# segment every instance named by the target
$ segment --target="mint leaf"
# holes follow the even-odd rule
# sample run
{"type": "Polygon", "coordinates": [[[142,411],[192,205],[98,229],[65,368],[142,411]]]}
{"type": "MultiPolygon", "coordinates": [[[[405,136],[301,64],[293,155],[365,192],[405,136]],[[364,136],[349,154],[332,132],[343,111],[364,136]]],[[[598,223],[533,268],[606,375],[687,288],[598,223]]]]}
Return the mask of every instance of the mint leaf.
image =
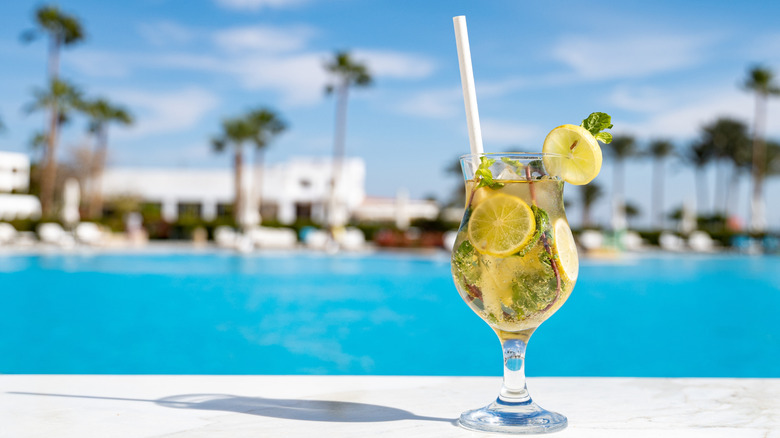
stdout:
{"type": "Polygon", "coordinates": [[[600,132],[596,134],[595,133],[595,138],[599,141],[605,144],[607,144],[611,143],[612,139],[612,134],[605,132],[600,132]]]}
{"type": "Polygon", "coordinates": [[[613,126],[611,122],[611,116],[605,113],[599,112],[595,112],[590,114],[587,118],[582,121],[581,126],[590,132],[594,136],[607,129],[611,129],[613,126]]]}
{"type": "Polygon", "coordinates": [[[464,240],[453,253],[452,258],[453,271],[457,272],[457,278],[462,281],[466,290],[476,298],[481,298],[481,293],[477,297],[472,289],[473,285],[479,280],[481,271],[479,269],[479,261],[476,250],[468,240],[464,240]]]}
{"type": "Polygon", "coordinates": [[[494,181],[492,173],[490,167],[495,163],[495,159],[485,158],[487,157],[480,157],[480,164],[475,174],[475,178],[478,183],[476,188],[484,187],[488,187],[492,189],[502,188],[504,184],[496,181],[494,181]]]}
{"type": "Polygon", "coordinates": [[[508,157],[502,157],[502,161],[512,168],[513,171],[518,175],[522,175],[523,170],[523,165],[519,160],[515,160],[511,159],[508,157]]]}
{"type": "Polygon", "coordinates": [[[534,214],[536,227],[534,234],[526,246],[525,246],[514,255],[521,257],[524,257],[539,241],[543,233],[549,232],[550,228],[550,221],[548,213],[544,210],[532,204],[531,208],[534,214]]]}
{"type": "Polygon", "coordinates": [[[515,312],[518,320],[524,320],[548,307],[555,300],[556,281],[554,276],[541,277],[537,275],[523,274],[519,274],[515,279],[512,285],[512,308],[515,312]]]}

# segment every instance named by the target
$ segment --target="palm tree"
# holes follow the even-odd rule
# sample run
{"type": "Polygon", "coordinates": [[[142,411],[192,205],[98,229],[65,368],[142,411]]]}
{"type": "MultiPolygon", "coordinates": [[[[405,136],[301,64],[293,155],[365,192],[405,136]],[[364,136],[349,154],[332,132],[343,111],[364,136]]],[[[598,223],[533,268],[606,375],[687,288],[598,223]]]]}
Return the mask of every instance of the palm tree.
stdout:
{"type": "Polygon", "coordinates": [[[664,178],[664,163],[666,158],[674,152],[674,146],[669,140],[653,140],[649,146],[649,153],[653,160],[653,186],[652,190],[653,214],[654,226],[657,228],[663,228],[664,217],[663,212],[664,178]]]}
{"type": "Polygon", "coordinates": [[[704,171],[706,167],[715,156],[715,150],[703,142],[699,141],[690,145],[686,152],[685,159],[694,166],[697,191],[697,208],[701,211],[704,207],[707,197],[705,175],[704,171]]]}
{"type": "MultiPolygon", "coordinates": [[[[43,33],[48,34],[49,40],[48,65],[48,76],[54,92],[54,85],[59,82],[59,53],[61,48],[70,46],[84,39],[84,34],[81,24],[76,17],[63,13],[55,6],[40,6],[36,11],[35,16],[36,29],[28,30],[22,34],[22,39],[27,42],[31,41],[43,33]]],[[[56,158],[57,130],[60,119],[59,111],[63,110],[59,106],[59,100],[53,99],[49,104],[49,131],[46,137],[47,141],[47,147],[43,172],[41,176],[41,207],[43,216],[50,214],[54,195],[54,183],[56,176],[56,158]]]]}
{"type": "Polygon", "coordinates": [[[780,175],[780,143],[769,141],[766,145],[766,162],[767,176],[776,176],[780,175]]]}
{"type": "Polygon", "coordinates": [[[270,142],[274,137],[286,130],[286,125],[275,112],[269,109],[259,109],[251,111],[247,114],[246,119],[250,126],[252,133],[251,137],[249,141],[255,145],[255,171],[258,172],[255,186],[257,190],[256,196],[260,207],[262,204],[262,178],[264,162],[264,153],[270,142]]]}
{"type": "Polygon", "coordinates": [[[243,147],[245,143],[251,141],[254,133],[252,127],[246,118],[223,119],[222,126],[222,131],[220,135],[212,139],[212,145],[215,151],[220,152],[224,151],[231,145],[233,146],[234,160],[234,203],[233,208],[234,218],[237,224],[239,224],[243,210],[242,181],[243,177],[242,173],[243,169],[243,147]]]}
{"type": "Polygon", "coordinates": [[[774,73],[768,68],[761,66],[755,66],[749,71],[748,76],[744,84],[745,88],[755,93],[755,110],[754,115],[752,171],[753,185],[751,200],[751,215],[750,226],[753,231],[762,232],[766,228],[765,207],[763,197],[763,181],[766,171],[766,150],[764,138],[764,131],[766,119],[766,103],[769,95],[780,95],[780,87],[773,83],[774,73]]]}
{"type": "Polygon", "coordinates": [[[624,163],[626,159],[636,154],[636,143],[634,137],[624,135],[614,137],[611,143],[607,144],[606,147],[614,161],[613,174],[612,200],[613,212],[613,227],[620,226],[616,216],[623,213],[624,195],[623,191],[624,183],[624,163]]]}
{"type": "Polygon", "coordinates": [[[108,142],[108,124],[117,123],[127,126],[133,123],[133,118],[127,110],[113,104],[103,98],[98,99],[82,103],[81,109],[89,118],[88,131],[96,137],[96,150],[94,154],[94,160],[91,171],[92,182],[88,216],[92,218],[99,217],[102,213],[103,200],[101,190],[101,180],[106,161],[108,142]]]}
{"type": "Polygon", "coordinates": [[[335,192],[337,184],[337,179],[340,175],[345,149],[348,92],[351,87],[366,87],[372,84],[372,78],[367,66],[353,60],[348,52],[341,51],[335,53],[333,58],[325,64],[325,70],[333,76],[334,82],[326,86],[326,94],[336,94],[336,108],[333,157],[333,176],[331,180],[330,207],[327,212],[332,217],[335,204],[335,192]]]}
{"type": "Polygon", "coordinates": [[[58,7],[50,5],[39,7],[35,13],[35,21],[36,29],[32,29],[25,31],[22,35],[22,41],[29,42],[39,37],[43,33],[48,34],[49,40],[48,67],[48,71],[50,79],[54,79],[58,77],[59,73],[59,53],[61,48],[70,46],[83,40],[85,36],[81,25],[78,19],[74,16],[63,13],[58,7]]]}
{"type": "Polygon", "coordinates": [[[65,81],[55,79],[50,82],[49,90],[33,89],[33,101],[26,107],[28,112],[45,109],[57,109],[52,113],[55,117],[49,127],[49,131],[43,138],[47,141],[44,157],[43,170],[41,176],[41,192],[40,196],[42,213],[44,217],[51,214],[53,202],[56,173],[56,144],[55,137],[59,126],[67,121],[69,112],[81,107],[81,93],[79,89],[65,81]]]}
{"type": "Polygon", "coordinates": [[[729,217],[729,207],[733,204],[731,198],[738,193],[737,186],[739,182],[740,171],[750,167],[751,155],[747,126],[740,121],[728,118],[719,118],[714,122],[703,127],[701,140],[702,146],[713,150],[713,158],[732,164],[732,177],[728,179],[723,175],[718,175],[717,181],[725,185],[725,191],[721,209],[725,217],[729,217]]]}
{"type": "Polygon", "coordinates": [[[633,219],[637,217],[641,214],[641,210],[635,203],[631,202],[627,202],[623,205],[624,213],[630,228],[630,224],[633,219]]]}
{"type": "Polygon", "coordinates": [[[582,228],[588,228],[591,224],[591,207],[603,194],[603,189],[596,183],[592,182],[589,184],[583,185],[580,189],[582,208],[582,228]]]}

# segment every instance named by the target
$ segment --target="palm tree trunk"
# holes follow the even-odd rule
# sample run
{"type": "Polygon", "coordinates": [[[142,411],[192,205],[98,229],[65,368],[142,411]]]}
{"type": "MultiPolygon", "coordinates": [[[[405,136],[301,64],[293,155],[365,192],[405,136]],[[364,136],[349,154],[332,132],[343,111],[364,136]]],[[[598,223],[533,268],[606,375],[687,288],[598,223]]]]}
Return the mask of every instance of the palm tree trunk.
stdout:
{"type": "Polygon", "coordinates": [[[234,217],[236,224],[240,226],[241,224],[243,209],[242,182],[243,162],[242,145],[236,143],[234,153],[234,188],[235,192],[234,197],[234,217]]]}
{"type": "Polygon", "coordinates": [[[707,197],[706,188],[706,183],[704,170],[704,166],[697,166],[696,169],[696,176],[697,198],[697,205],[696,212],[697,216],[703,215],[704,211],[703,209],[706,202],[707,197]]]}
{"type": "MultiPolygon", "coordinates": [[[[723,201],[722,210],[724,218],[728,221],[731,209],[731,203],[732,193],[735,188],[737,180],[736,179],[736,166],[734,166],[734,170],[730,179],[724,178],[725,183],[724,197],[723,201]]],[[[724,170],[724,174],[726,173],[724,170]]]]}
{"type": "Polygon", "coordinates": [[[342,163],[345,153],[345,142],[348,94],[348,85],[346,82],[338,85],[336,96],[336,114],[334,140],[334,146],[332,170],[331,189],[328,211],[328,224],[331,228],[335,225],[334,218],[336,210],[336,190],[342,169],[342,163]]]}
{"type": "MultiPolygon", "coordinates": [[[[739,211],[739,201],[740,195],[739,191],[741,182],[740,177],[740,170],[738,166],[734,165],[733,167],[731,181],[732,183],[729,192],[728,207],[728,211],[732,211],[734,210],[739,211]]],[[[728,218],[728,212],[726,217],[728,218]]]]}
{"type": "MultiPolygon", "coordinates": [[[[255,170],[254,186],[257,191],[254,196],[257,201],[257,208],[262,211],[263,184],[264,162],[264,148],[255,148],[255,159],[254,172],[255,170]]],[[[263,218],[261,213],[260,218],[261,224],[263,219],[263,218]]]]}
{"type": "Polygon", "coordinates": [[[53,212],[54,188],[56,175],[56,140],[58,124],[58,113],[56,104],[53,104],[51,110],[51,117],[49,127],[49,134],[47,137],[47,147],[45,153],[45,159],[43,171],[41,175],[41,189],[40,198],[42,214],[44,218],[50,216],[53,212]]]}
{"type": "Polygon", "coordinates": [[[622,215],[622,218],[625,219],[625,213],[619,212],[624,209],[625,201],[623,197],[623,186],[624,176],[623,159],[616,159],[614,166],[612,197],[612,223],[613,229],[619,226],[625,226],[625,223],[621,224],[618,219],[618,215],[622,215]]]}
{"type": "Polygon", "coordinates": [[[590,217],[591,217],[590,210],[590,204],[586,202],[584,204],[583,202],[582,213],[582,227],[587,229],[590,225],[591,220],[590,217]]]}
{"type": "Polygon", "coordinates": [[[654,160],[653,171],[652,197],[653,201],[653,220],[655,228],[659,229],[663,227],[663,178],[663,163],[661,159],[657,158],[654,160]]]}
{"type": "MultiPolygon", "coordinates": [[[[42,216],[45,218],[53,214],[53,208],[56,172],[56,150],[58,129],[59,115],[56,101],[51,104],[50,112],[49,131],[47,138],[44,167],[41,176],[41,188],[40,199],[42,216]]],[[[48,59],[48,71],[50,83],[53,87],[54,81],[58,76],[59,64],[59,54],[61,43],[59,36],[53,33],[50,39],[48,59]]]]}
{"type": "Polygon", "coordinates": [[[712,210],[713,214],[722,213],[723,211],[722,206],[725,198],[724,193],[726,184],[725,183],[725,178],[723,178],[723,159],[716,158],[714,162],[715,170],[715,182],[713,186],[712,203],[712,210]]]}
{"type": "Polygon", "coordinates": [[[760,92],[756,92],[756,101],[752,150],[753,152],[752,168],[753,188],[750,203],[750,227],[753,232],[763,232],[766,226],[765,215],[762,192],[765,160],[765,145],[763,137],[763,126],[766,115],[765,108],[765,96],[760,92]]]}
{"type": "Polygon", "coordinates": [[[102,186],[102,180],[107,158],[107,131],[105,126],[101,126],[96,130],[97,146],[95,154],[94,161],[91,189],[91,198],[89,204],[89,212],[88,216],[94,220],[102,216],[103,207],[102,186]]]}

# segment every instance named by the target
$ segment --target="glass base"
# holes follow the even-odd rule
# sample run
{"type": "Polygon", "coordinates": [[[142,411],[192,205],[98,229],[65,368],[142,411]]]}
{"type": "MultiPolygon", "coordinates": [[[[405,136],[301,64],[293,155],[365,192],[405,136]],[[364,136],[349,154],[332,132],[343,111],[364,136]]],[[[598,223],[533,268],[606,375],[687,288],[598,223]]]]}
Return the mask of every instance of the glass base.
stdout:
{"type": "Polygon", "coordinates": [[[526,434],[548,433],[562,430],[567,427],[567,418],[560,414],[545,410],[531,400],[519,403],[507,403],[498,398],[496,401],[480,409],[467,411],[460,415],[459,425],[466,429],[487,432],[526,434]]]}

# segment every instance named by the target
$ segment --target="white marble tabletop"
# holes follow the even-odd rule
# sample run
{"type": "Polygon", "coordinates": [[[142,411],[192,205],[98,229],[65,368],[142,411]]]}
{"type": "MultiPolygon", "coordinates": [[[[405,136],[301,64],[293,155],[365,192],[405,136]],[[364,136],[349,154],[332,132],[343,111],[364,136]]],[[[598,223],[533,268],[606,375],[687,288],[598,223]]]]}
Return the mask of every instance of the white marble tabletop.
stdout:
{"type": "MultiPolygon", "coordinates": [[[[0,437],[80,437],[253,437],[405,437],[487,437],[495,435],[462,430],[454,424],[461,411],[486,404],[496,397],[500,384],[499,377],[388,377],[366,376],[170,376],[0,375],[0,437]]],[[[653,379],[631,378],[529,378],[531,396],[542,406],[568,415],[570,426],[552,437],[701,437],[780,438],[780,379],[653,379]]]]}

